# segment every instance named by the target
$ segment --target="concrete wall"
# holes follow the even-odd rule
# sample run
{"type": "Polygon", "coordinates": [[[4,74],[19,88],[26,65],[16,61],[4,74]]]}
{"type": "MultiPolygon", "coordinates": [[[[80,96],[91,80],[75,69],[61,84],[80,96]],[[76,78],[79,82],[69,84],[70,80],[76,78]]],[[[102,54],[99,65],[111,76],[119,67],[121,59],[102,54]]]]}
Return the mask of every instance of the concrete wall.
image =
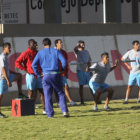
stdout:
{"type": "Polygon", "coordinates": [[[136,34],[140,34],[140,29],[139,31],[140,25],[140,24],[42,24],[44,25],[40,24],[20,25],[18,24],[11,25],[5,24],[4,27],[4,32],[3,36],[6,37],[20,37],[25,36],[23,37],[34,36],[63,36],[61,35],[68,36],[83,36],[104,35],[121,35],[136,34]]]}
{"type": "MultiPolygon", "coordinates": [[[[114,91],[114,94],[112,99],[114,100],[115,98],[115,100],[118,99],[124,99],[125,97],[126,90],[127,86],[119,86],[117,87],[113,87],[114,91]]],[[[5,94],[2,102],[3,107],[4,106],[8,106],[11,105],[11,100],[17,98],[18,95],[17,92],[12,92],[5,94]]],[[[78,88],[70,88],[70,94],[73,100],[73,101],[80,102],[79,94],[78,92],[78,88]]],[[[90,92],[89,88],[84,88],[84,100],[87,101],[93,101],[93,97],[91,93],[90,92]]],[[[130,96],[130,98],[137,98],[138,96],[138,88],[136,87],[134,87],[130,96]]],[[[102,94],[100,98],[101,100],[105,100],[106,98],[107,93],[103,93],[105,94],[102,94]]],[[[36,103],[38,103],[36,104],[41,103],[40,100],[40,96],[38,92],[38,97],[36,103]]],[[[56,101],[54,94],[53,95],[53,102],[57,102],[56,101]]],[[[24,94],[27,95],[27,91],[24,91],[24,94]]],[[[123,103],[123,100],[122,101],[123,103]]]]}
{"type": "MultiPolygon", "coordinates": [[[[101,35],[105,36],[110,35],[131,35],[140,34],[140,29],[139,31],[140,25],[140,24],[104,24],[106,25],[100,24],[71,24],[73,25],[65,24],[47,24],[45,25],[4,25],[4,34],[2,35],[0,35],[0,44],[2,44],[4,36],[5,37],[32,37],[32,36],[36,37],[45,36],[43,37],[52,36],[97,36],[101,35]]],[[[113,87],[113,88],[115,92],[113,98],[114,99],[121,99],[125,97],[126,86],[120,86],[118,87],[113,87]]],[[[13,99],[17,97],[17,93],[16,92],[12,92],[7,94],[6,94],[2,103],[2,105],[10,105],[11,103],[11,99],[13,99]]],[[[73,100],[75,101],[79,101],[79,99],[78,88],[70,88],[70,92],[73,100]]],[[[93,100],[92,96],[89,92],[89,88],[85,88],[84,91],[85,100],[93,100]]],[[[132,98],[136,98],[138,94],[138,90],[136,86],[132,92],[131,97],[132,98]]],[[[101,98],[101,99],[105,99],[105,95],[107,94],[103,94],[101,98]]],[[[41,103],[40,102],[38,97],[37,103],[41,103]]],[[[27,91],[24,91],[24,93],[27,93],[27,91]]]]}

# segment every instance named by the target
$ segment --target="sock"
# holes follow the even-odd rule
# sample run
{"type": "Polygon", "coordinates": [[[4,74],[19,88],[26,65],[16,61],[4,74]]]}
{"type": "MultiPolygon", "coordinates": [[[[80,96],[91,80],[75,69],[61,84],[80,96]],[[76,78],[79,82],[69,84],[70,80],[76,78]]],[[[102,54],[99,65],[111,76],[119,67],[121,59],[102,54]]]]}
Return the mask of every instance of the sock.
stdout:
{"type": "Polygon", "coordinates": [[[108,106],[109,105],[104,105],[104,108],[107,108],[108,106]]]}
{"type": "Polygon", "coordinates": [[[125,98],[125,101],[128,101],[128,98],[125,98]]]}
{"type": "Polygon", "coordinates": [[[81,103],[84,103],[84,101],[85,100],[81,99],[81,103]]]}

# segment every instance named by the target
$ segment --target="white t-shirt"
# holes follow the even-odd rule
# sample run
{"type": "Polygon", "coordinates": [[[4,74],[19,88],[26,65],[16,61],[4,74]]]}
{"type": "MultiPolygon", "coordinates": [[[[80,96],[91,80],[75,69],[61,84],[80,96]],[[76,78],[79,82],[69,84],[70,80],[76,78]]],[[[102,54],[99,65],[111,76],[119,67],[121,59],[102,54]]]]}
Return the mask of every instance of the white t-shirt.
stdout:
{"type": "Polygon", "coordinates": [[[0,56],[0,80],[3,80],[4,78],[4,76],[2,72],[2,67],[6,67],[5,68],[8,76],[9,74],[9,60],[7,55],[3,53],[1,53],[0,56]]]}
{"type": "Polygon", "coordinates": [[[136,60],[136,62],[132,62],[130,63],[132,68],[133,69],[129,72],[132,73],[140,73],[140,50],[136,51],[133,49],[131,50],[130,50],[123,55],[123,59],[124,61],[127,60],[136,60]]]}
{"type": "Polygon", "coordinates": [[[107,76],[110,71],[110,67],[111,69],[110,64],[111,63],[106,64],[106,65],[101,62],[97,63],[96,63],[92,65],[89,69],[91,70],[89,71],[94,71],[94,73],[91,79],[92,82],[103,83],[104,83],[105,80],[107,76]]]}

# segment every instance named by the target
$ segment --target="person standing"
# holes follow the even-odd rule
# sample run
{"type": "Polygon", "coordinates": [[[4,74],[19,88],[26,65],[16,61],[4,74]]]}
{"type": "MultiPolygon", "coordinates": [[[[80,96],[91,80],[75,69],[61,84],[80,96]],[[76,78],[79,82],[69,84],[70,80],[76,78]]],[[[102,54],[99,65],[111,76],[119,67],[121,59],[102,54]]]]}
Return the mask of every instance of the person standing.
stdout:
{"type": "Polygon", "coordinates": [[[86,69],[87,73],[89,71],[94,71],[94,73],[90,81],[89,80],[89,85],[92,91],[93,91],[94,99],[94,104],[93,108],[96,112],[98,109],[97,105],[101,94],[105,92],[108,92],[108,95],[105,102],[104,109],[107,110],[105,109],[110,109],[109,105],[108,107],[109,102],[113,95],[113,90],[109,85],[105,83],[105,80],[109,72],[116,68],[118,64],[118,61],[116,60],[114,65],[111,68],[109,61],[109,54],[105,52],[106,53],[102,53],[101,56],[102,61],[94,64],[91,67],[89,63],[88,64],[88,65],[86,69]]]}
{"type": "MultiPolygon", "coordinates": [[[[43,107],[43,114],[45,114],[45,107],[44,96],[42,86],[42,80],[41,78],[36,76],[32,68],[32,63],[34,59],[37,54],[38,50],[37,52],[37,43],[34,39],[30,39],[28,42],[29,47],[28,47],[26,51],[21,54],[17,59],[15,63],[15,66],[20,69],[26,72],[26,84],[28,91],[28,95],[29,99],[34,99],[35,102],[37,95],[37,91],[38,89],[41,94],[41,100],[43,107]]],[[[41,70],[39,66],[38,64],[38,68],[41,72],[41,70]]]]}
{"type": "Polygon", "coordinates": [[[83,87],[84,85],[88,85],[89,83],[89,81],[91,77],[90,72],[86,72],[87,63],[90,63],[91,62],[91,58],[89,53],[88,50],[85,50],[85,42],[81,40],[80,40],[77,45],[74,49],[75,54],[77,59],[77,63],[80,63],[77,66],[77,76],[79,84],[79,93],[81,101],[81,104],[84,104],[83,91],[83,87]]]}
{"type": "MultiPolygon", "coordinates": [[[[67,98],[70,103],[71,106],[78,105],[73,101],[72,100],[69,93],[67,80],[68,72],[68,63],[65,70],[62,74],[61,74],[63,82],[65,94],[67,98]]],[[[63,43],[61,39],[57,39],[56,41],[55,39],[55,43],[56,49],[60,50],[64,56],[67,61],[68,57],[66,51],[65,51],[61,48],[63,48],[63,43]]],[[[61,62],[60,61],[60,71],[62,67],[61,62]]]]}
{"type": "Polygon", "coordinates": [[[44,49],[38,52],[32,64],[32,65],[34,72],[37,76],[41,77],[41,74],[38,69],[38,64],[40,64],[42,70],[43,76],[42,74],[43,78],[42,81],[44,93],[45,99],[45,110],[49,118],[52,118],[54,115],[53,104],[52,99],[53,89],[55,90],[57,94],[58,94],[60,107],[64,117],[68,117],[69,116],[68,111],[65,95],[64,91],[63,90],[63,86],[62,79],[59,68],[59,60],[61,61],[62,67],[62,71],[65,70],[66,66],[66,60],[60,51],[51,47],[51,41],[49,38],[45,38],[43,41],[44,49]]]}
{"type": "Polygon", "coordinates": [[[3,45],[3,51],[0,55],[0,118],[6,118],[7,116],[2,113],[1,112],[1,104],[3,97],[4,94],[8,92],[8,87],[12,87],[12,83],[13,81],[17,81],[17,85],[19,94],[19,98],[25,98],[27,97],[23,94],[22,93],[22,75],[20,73],[16,73],[16,72],[10,70],[9,67],[9,61],[8,56],[11,52],[11,44],[9,42],[5,42],[3,45]]]}
{"type": "Polygon", "coordinates": [[[127,104],[128,103],[128,99],[132,89],[132,87],[136,85],[137,84],[139,88],[139,93],[137,103],[140,103],[140,47],[139,49],[140,45],[138,40],[134,40],[132,43],[133,47],[134,48],[125,53],[121,59],[121,60],[125,62],[125,60],[135,60],[135,62],[131,62],[130,64],[126,63],[124,63],[130,71],[129,79],[128,82],[128,86],[126,91],[126,95],[125,99],[124,104],[127,104]]]}

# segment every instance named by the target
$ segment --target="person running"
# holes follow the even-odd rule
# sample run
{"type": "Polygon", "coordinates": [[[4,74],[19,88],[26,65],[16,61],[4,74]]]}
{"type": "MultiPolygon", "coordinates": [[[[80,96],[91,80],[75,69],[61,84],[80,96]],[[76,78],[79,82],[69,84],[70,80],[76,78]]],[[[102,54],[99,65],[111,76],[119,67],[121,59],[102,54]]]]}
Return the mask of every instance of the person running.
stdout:
{"type": "MultiPolygon", "coordinates": [[[[78,105],[73,101],[72,100],[69,93],[67,80],[68,74],[68,63],[65,70],[62,74],[61,74],[63,82],[65,94],[67,98],[70,103],[71,106],[78,105]]],[[[56,41],[55,39],[55,43],[56,49],[60,50],[64,56],[67,61],[68,59],[68,57],[66,51],[65,51],[61,48],[63,48],[63,43],[61,39],[57,39],[56,41]]],[[[60,71],[62,68],[61,62],[60,61],[60,71]]]]}
{"type": "Polygon", "coordinates": [[[140,103],[140,52],[139,48],[140,50],[139,45],[140,47],[139,41],[135,40],[132,43],[133,47],[134,48],[125,53],[121,59],[121,60],[125,62],[125,60],[135,60],[135,62],[131,62],[130,64],[126,63],[124,63],[130,71],[130,73],[128,82],[128,86],[126,91],[126,95],[125,99],[124,104],[127,104],[128,103],[128,99],[132,89],[132,87],[136,85],[137,84],[139,88],[139,93],[137,103],[140,103]]]}
{"type": "Polygon", "coordinates": [[[19,94],[19,98],[26,98],[26,96],[22,94],[22,75],[20,73],[16,73],[16,72],[10,70],[9,67],[9,61],[8,56],[11,52],[11,44],[7,42],[6,41],[3,45],[3,51],[0,55],[0,118],[4,118],[8,117],[6,116],[2,113],[1,112],[1,105],[3,97],[4,94],[8,92],[8,87],[12,87],[12,83],[13,81],[17,81],[17,85],[19,94]]]}
{"type": "Polygon", "coordinates": [[[41,77],[41,73],[38,70],[38,64],[40,64],[42,70],[43,76],[42,74],[43,78],[42,81],[44,93],[45,99],[45,110],[49,118],[52,118],[54,115],[53,104],[52,99],[53,89],[55,90],[57,94],[58,94],[60,107],[62,112],[65,118],[69,116],[68,111],[65,95],[64,90],[63,92],[63,87],[62,78],[59,69],[59,59],[61,62],[62,66],[62,70],[65,70],[66,66],[66,60],[60,51],[51,47],[51,41],[49,38],[45,38],[43,41],[44,49],[40,51],[39,51],[34,60],[32,64],[33,69],[36,75],[40,77],[41,77]]]}
{"type": "Polygon", "coordinates": [[[83,91],[83,87],[84,85],[88,85],[89,81],[91,77],[90,72],[86,72],[86,67],[88,62],[89,63],[91,62],[91,58],[89,53],[88,50],[85,50],[85,42],[81,40],[80,40],[77,45],[74,49],[75,54],[77,59],[77,63],[80,63],[77,66],[77,76],[79,84],[79,93],[82,106],[84,104],[83,91]]]}
{"type": "MultiPolygon", "coordinates": [[[[26,84],[28,91],[28,95],[29,99],[34,99],[35,102],[37,95],[37,91],[38,89],[41,94],[41,100],[43,107],[43,114],[45,114],[45,107],[44,96],[42,86],[42,79],[36,76],[32,68],[32,63],[34,59],[37,54],[38,50],[37,52],[37,43],[34,39],[30,39],[28,42],[29,47],[28,47],[26,51],[21,54],[17,59],[15,63],[15,66],[20,69],[26,72],[26,84]]],[[[38,64],[38,68],[41,72],[41,70],[38,64]]]]}
{"type": "Polygon", "coordinates": [[[94,64],[91,67],[89,63],[88,64],[88,65],[86,69],[87,73],[89,71],[94,71],[94,73],[90,81],[89,80],[89,85],[92,91],[93,91],[94,99],[94,104],[93,108],[96,112],[98,109],[97,105],[100,95],[105,92],[108,92],[108,97],[107,95],[106,101],[104,107],[104,109],[110,109],[108,105],[110,100],[111,99],[113,94],[113,90],[109,85],[105,83],[105,80],[109,72],[116,68],[117,64],[118,66],[118,62],[116,59],[114,66],[111,67],[109,61],[109,55],[106,51],[105,53],[102,53],[101,56],[102,61],[94,64]]]}

